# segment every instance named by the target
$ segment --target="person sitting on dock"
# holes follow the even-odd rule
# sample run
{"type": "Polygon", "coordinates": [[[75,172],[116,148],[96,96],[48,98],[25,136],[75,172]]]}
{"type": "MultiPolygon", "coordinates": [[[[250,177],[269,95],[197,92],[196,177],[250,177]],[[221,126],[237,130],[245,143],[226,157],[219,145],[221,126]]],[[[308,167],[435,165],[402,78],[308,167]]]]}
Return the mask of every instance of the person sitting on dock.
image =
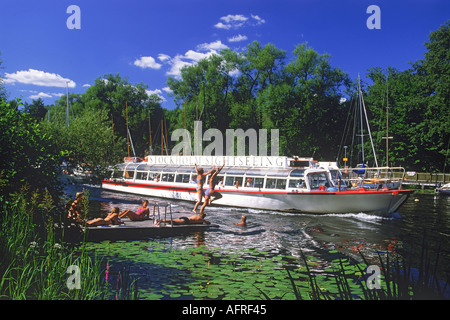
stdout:
{"type": "Polygon", "coordinates": [[[84,218],[83,218],[81,213],[83,204],[82,205],[82,200],[84,196],[84,192],[79,192],[77,193],[76,194],[76,198],[72,203],[68,211],[67,219],[73,222],[80,223],[84,223],[84,218]]]}
{"type": "Polygon", "coordinates": [[[137,209],[136,212],[134,212],[130,210],[126,210],[122,211],[119,215],[119,218],[128,217],[130,220],[135,221],[139,221],[144,220],[149,218],[150,211],[148,207],[148,200],[143,200],[142,202],[142,206],[137,209]]]}
{"type": "Polygon", "coordinates": [[[205,199],[203,204],[200,210],[200,217],[204,218],[206,215],[204,214],[204,210],[206,206],[206,205],[210,205],[212,201],[216,200],[221,198],[222,196],[219,192],[215,192],[215,187],[217,183],[217,176],[223,168],[225,164],[223,164],[222,167],[218,168],[211,176],[209,180],[209,187],[205,193],[205,199]]]}
{"type": "Polygon", "coordinates": [[[120,210],[118,207],[114,207],[111,213],[110,213],[104,218],[97,218],[90,220],[86,222],[86,226],[89,227],[107,225],[115,225],[124,224],[119,218],[119,214],[120,210]]]}
{"type": "Polygon", "coordinates": [[[204,195],[204,193],[203,186],[205,181],[205,177],[213,172],[215,168],[215,165],[209,172],[205,173],[204,174],[204,170],[202,168],[198,169],[196,164],[195,163],[195,167],[197,174],[197,184],[196,191],[198,196],[198,200],[195,205],[192,211],[196,213],[197,208],[201,202],[204,195]]]}
{"type": "Polygon", "coordinates": [[[202,217],[201,216],[196,214],[189,217],[183,217],[172,219],[155,220],[154,225],[158,225],[161,223],[170,223],[174,225],[179,225],[200,224],[210,224],[210,222],[206,220],[202,217]]]}

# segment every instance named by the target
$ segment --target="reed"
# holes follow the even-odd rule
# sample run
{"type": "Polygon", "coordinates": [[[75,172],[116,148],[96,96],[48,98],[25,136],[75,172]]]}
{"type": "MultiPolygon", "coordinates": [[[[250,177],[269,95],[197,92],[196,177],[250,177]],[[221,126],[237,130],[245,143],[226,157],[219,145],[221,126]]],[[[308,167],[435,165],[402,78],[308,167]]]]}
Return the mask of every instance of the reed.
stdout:
{"type": "MultiPolygon", "coordinates": [[[[58,224],[53,223],[58,217],[55,211],[58,206],[54,204],[49,196],[44,192],[43,194],[33,193],[30,198],[23,194],[19,194],[14,201],[3,205],[0,216],[0,299],[12,299],[65,300],[69,299],[80,300],[100,299],[115,294],[110,288],[105,280],[105,273],[101,258],[86,253],[84,241],[77,244],[60,242],[61,236],[56,233],[58,224]],[[70,275],[67,271],[70,266],[77,266],[80,271],[80,289],[72,289],[66,284],[70,275]]],[[[136,297],[129,293],[134,282],[130,282],[125,270],[121,275],[121,279],[127,279],[127,283],[121,286],[120,297],[125,299],[136,297]]],[[[59,216],[63,216],[63,211],[59,216]]]]}
{"type": "MultiPolygon", "coordinates": [[[[354,261],[350,262],[348,258],[342,257],[334,261],[336,265],[324,275],[322,272],[317,273],[308,266],[309,262],[305,255],[301,253],[302,260],[306,267],[306,274],[309,280],[309,297],[313,300],[328,300],[332,299],[345,300],[361,299],[366,300],[414,300],[433,299],[444,300],[449,299],[448,287],[449,283],[448,277],[445,281],[439,281],[439,276],[446,273],[438,273],[441,254],[440,248],[433,255],[427,246],[424,238],[420,251],[419,261],[413,261],[414,254],[407,255],[389,252],[383,253],[377,252],[378,265],[381,271],[379,288],[369,288],[368,282],[370,274],[366,270],[371,265],[363,254],[359,252],[363,262],[359,263],[354,261]],[[324,281],[324,276],[334,279],[334,282],[324,281]]],[[[306,289],[297,285],[288,270],[286,270],[291,283],[295,296],[298,300],[302,299],[299,288],[306,289]]]]}

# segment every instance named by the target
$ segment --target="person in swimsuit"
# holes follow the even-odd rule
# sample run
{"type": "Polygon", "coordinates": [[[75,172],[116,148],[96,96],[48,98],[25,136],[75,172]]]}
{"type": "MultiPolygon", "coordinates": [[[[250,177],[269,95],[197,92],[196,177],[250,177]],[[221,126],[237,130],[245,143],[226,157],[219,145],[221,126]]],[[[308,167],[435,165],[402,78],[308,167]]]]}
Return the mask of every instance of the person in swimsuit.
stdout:
{"type": "Polygon", "coordinates": [[[209,180],[209,188],[206,190],[205,195],[205,200],[200,210],[200,217],[204,218],[206,216],[204,213],[204,209],[206,206],[211,204],[211,202],[222,197],[222,195],[214,190],[217,183],[217,176],[223,168],[225,164],[224,164],[212,174],[209,180]]]}
{"type": "Polygon", "coordinates": [[[199,215],[193,215],[189,217],[182,217],[174,219],[156,220],[155,220],[154,224],[158,226],[161,222],[166,223],[173,223],[173,225],[179,225],[198,224],[208,224],[208,226],[211,222],[207,221],[199,215]]]}
{"type": "Polygon", "coordinates": [[[130,210],[125,210],[123,211],[119,214],[119,218],[128,217],[130,220],[135,221],[139,221],[150,218],[149,217],[150,211],[148,207],[148,200],[143,200],[142,202],[142,206],[137,209],[136,212],[134,212],[130,210]]]}
{"type": "Polygon", "coordinates": [[[201,202],[204,195],[204,193],[203,186],[205,181],[205,177],[213,172],[215,168],[215,165],[209,172],[205,173],[204,174],[204,170],[202,168],[198,169],[196,164],[195,163],[195,167],[197,174],[197,184],[196,191],[198,196],[198,200],[195,205],[192,211],[196,213],[197,208],[201,202]]]}
{"type": "Polygon", "coordinates": [[[111,213],[108,214],[107,217],[103,218],[98,218],[87,221],[86,224],[87,227],[97,226],[108,225],[113,225],[124,224],[119,218],[119,214],[120,210],[118,207],[114,207],[111,213]]]}
{"type": "Polygon", "coordinates": [[[80,223],[84,223],[84,220],[81,213],[83,205],[82,202],[83,196],[84,198],[84,194],[83,192],[79,192],[76,194],[76,198],[72,203],[68,211],[67,219],[73,222],[80,223]]]}
{"type": "Polygon", "coordinates": [[[246,226],[247,223],[246,222],[247,219],[245,215],[242,215],[241,218],[241,222],[234,225],[246,226]]]}

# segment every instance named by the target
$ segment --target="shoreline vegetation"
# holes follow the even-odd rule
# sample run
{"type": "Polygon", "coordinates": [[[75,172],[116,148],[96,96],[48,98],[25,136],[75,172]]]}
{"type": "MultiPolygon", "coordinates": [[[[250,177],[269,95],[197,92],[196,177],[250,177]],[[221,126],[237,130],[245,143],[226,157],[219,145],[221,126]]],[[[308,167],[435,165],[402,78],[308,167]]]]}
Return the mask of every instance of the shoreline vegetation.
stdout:
{"type": "MultiPolygon", "coordinates": [[[[341,101],[343,90],[351,95],[355,88],[348,76],[339,69],[330,67],[330,55],[320,55],[306,44],[295,47],[293,61],[286,61],[286,53],[270,44],[263,47],[255,41],[241,54],[228,50],[183,69],[181,80],[170,78],[168,83],[178,104],[176,110],[164,110],[156,96],[147,96],[144,84],[132,85],[118,75],[101,77],[82,95],[63,96],[55,105],[45,106],[41,99],[22,105],[19,99],[6,102],[6,93],[0,77],[0,258],[0,299],[79,300],[139,299],[139,279],[132,279],[129,266],[118,268],[99,253],[87,249],[92,246],[82,239],[75,242],[67,240],[72,229],[65,223],[67,201],[57,177],[62,160],[69,162],[73,167],[89,164],[100,176],[103,169],[121,159],[129,146],[126,142],[128,124],[137,154],[160,153],[162,145],[152,145],[153,138],[161,139],[162,128],[169,132],[186,126],[193,132],[193,122],[202,118],[205,127],[217,128],[223,132],[228,128],[280,129],[280,154],[315,154],[315,158],[329,159],[339,153],[335,144],[347,116],[346,109],[352,101],[341,101]],[[70,101],[73,117],[65,124],[66,97],[70,101]],[[230,75],[232,70],[240,71],[236,79],[230,75]],[[325,134],[317,135],[318,127],[325,134]],[[71,288],[81,283],[80,289],[71,288]]],[[[396,135],[389,164],[401,163],[412,170],[445,171],[448,160],[448,103],[449,75],[448,55],[449,21],[439,29],[431,33],[424,59],[415,63],[406,71],[376,68],[369,70],[368,77],[372,83],[364,85],[376,139],[381,144],[384,132],[385,87],[389,75],[390,128],[396,135]]],[[[304,256],[299,262],[303,270],[285,268],[282,262],[258,260],[265,272],[276,272],[277,276],[264,274],[275,282],[283,280],[283,294],[256,281],[262,269],[243,260],[224,254],[219,257],[219,266],[249,277],[248,290],[256,290],[254,299],[441,299],[447,284],[438,287],[440,252],[432,256],[423,241],[418,261],[407,260],[412,254],[379,256],[383,282],[381,288],[374,291],[364,288],[367,263],[350,261],[348,257],[339,256],[333,260],[333,267],[324,274],[316,274],[312,267],[315,263],[312,257],[304,256]]],[[[193,299],[248,298],[215,289],[214,295],[206,290],[213,288],[205,282],[201,286],[189,289],[187,297],[193,299]]],[[[205,247],[198,251],[164,253],[166,261],[173,264],[172,255],[185,255],[189,258],[198,257],[200,266],[214,266],[205,247]]],[[[180,298],[180,294],[171,291],[169,295],[153,295],[154,299],[180,298]]],[[[186,264],[177,267],[196,271],[186,258],[186,264]]],[[[89,203],[86,199],[84,211],[89,213],[89,203]]],[[[232,285],[221,277],[223,284],[232,285]]]]}

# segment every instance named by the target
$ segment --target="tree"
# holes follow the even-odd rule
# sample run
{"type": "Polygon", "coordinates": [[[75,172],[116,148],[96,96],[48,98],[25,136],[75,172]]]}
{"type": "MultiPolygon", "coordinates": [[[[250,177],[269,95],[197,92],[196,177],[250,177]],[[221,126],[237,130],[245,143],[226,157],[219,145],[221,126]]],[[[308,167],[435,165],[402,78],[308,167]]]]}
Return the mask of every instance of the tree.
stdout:
{"type": "Polygon", "coordinates": [[[0,200],[6,200],[8,195],[18,191],[23,187],[27,186],[30,191],[47,189],[52,195],[56,196],[60,190],[56,179],[58,170],[58,158],[61,154],[57,150],[53,142],[53,137],[43,129],[42,125],[32,120],[28,114],[22,113],[2,100],[0,103],[0,130],[2,133],[0,136],[0,200]]]}
{"type": "Polygon", "coordinates": [[[281,80],[276,83],[267,85],[258,97],[258,103],[262,107],[265,127],[280,129],[280,145],[282,154],[292,154],[306,156],[310,156],[314,154],[316,158],[334,159],[337,153],[337,146],[339,142],[335,138],[341,135],[341,130],[345,119],[343,107],[340,103],[342,87],[346,88],[349,84],[349,76],[337,68],[330,67],[330,57],[327,53],[321,55],[304,43],[295,47],[293,60],[285,66],[281,80]]]}
{"type": "Polygon", "coordinates": [[[29,104],[25,102],[24,105],[24,112],[29,114],[30,118],[35,120],[36,121],[41,121],[46,115],[48,110],[45,106],[43,101],[42,98],[37,98],[39,99],[34,100],[33,99],[31,104],[29,104]]]}
{"type": "MultiPolygon", "coordinates": [[[[148,95],[146,91],[147,86],[141,83],[133,85],[129,83],[127,79],[123,78],[118,75],[108,74],[104,76],[96,79],[94,85],[88,88],[86,92],[81,97],[81,101],[85,108],[101,110],[105,110],[110,119],[114,124],[114,133],[116,137],[127,137],[127,123],[134,145],[136,156],[142,155],[145,150],[149,148],[150,140],[149,142],[148,119],[150,113],[152,131],[156,129],[162,115],[161,100],[157,95],[148,95]]],[[[130,155],[133,156],[131,145],[129,148],[130,155]]]]}

